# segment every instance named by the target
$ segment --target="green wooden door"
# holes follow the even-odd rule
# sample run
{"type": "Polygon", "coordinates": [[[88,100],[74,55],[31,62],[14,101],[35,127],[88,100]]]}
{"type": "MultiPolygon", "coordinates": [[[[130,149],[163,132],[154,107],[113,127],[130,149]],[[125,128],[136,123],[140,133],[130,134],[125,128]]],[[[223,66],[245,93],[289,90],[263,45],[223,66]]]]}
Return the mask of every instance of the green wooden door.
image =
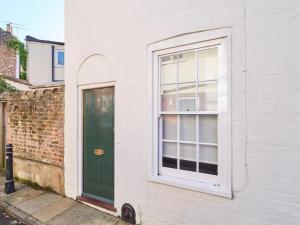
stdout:
{"type": "Polygon", "coordinates": [[[83,195],[89,197],[111,203],[114,201],[114,87],[108,87],[106,88],[101,88],[97,89],[85,90],[83,94],[84,106],[84,110],[83,138],[84,136],[83,145],[83,195]]]}

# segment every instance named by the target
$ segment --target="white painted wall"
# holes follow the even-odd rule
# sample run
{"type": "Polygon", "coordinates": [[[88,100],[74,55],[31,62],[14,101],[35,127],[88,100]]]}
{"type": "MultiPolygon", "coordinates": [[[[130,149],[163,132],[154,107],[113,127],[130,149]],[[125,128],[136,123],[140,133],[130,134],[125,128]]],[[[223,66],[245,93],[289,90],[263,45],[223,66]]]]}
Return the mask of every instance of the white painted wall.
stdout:
{"type": "MultiPolygon", "coordinates": [[[[60,45],[56,45],[45,43],[27,41],[28,60],[27,63],[27,75],[29,83],[35,85],[40,85],[50,83],[52,82],[52,45],[57,49],[64,49],[64,47],[60,45]]],[[[64,67],[55,67],[54,69],[55,79],[58,80],[64,80],[64,67]]]]}
{"type": "Polygon", "coordinates": [[[92,0],[85,2],[78,0],[66,0],[65,7],[66,17],[66,86],[65,101],[65,187],[67,196],[74,198],[80,194],[79,146],[78,139],[80,132],[78,114],[78,85],[115,81],[116,126],[115,130],[115,204],[119,214],[123,203],[128,202],[134,206],[144,225],[281,225],[300,224],[300,137],[299,103],[300,97],[299,66],[300,16],[300,2],[293,0],[247,0],[243,1],[235,0],[215,0],[211,1],[199,0],[182,1],[178,0],[153,1],[141,0],[106,1],[92,0]],[[179,34],[229,26],[232,32],[232,108],[233,200],[202,193],[151,182],[147,181],[148,171],[148,161],[150,102],[149,95],[147,45],[153,42],[179,34]]]}

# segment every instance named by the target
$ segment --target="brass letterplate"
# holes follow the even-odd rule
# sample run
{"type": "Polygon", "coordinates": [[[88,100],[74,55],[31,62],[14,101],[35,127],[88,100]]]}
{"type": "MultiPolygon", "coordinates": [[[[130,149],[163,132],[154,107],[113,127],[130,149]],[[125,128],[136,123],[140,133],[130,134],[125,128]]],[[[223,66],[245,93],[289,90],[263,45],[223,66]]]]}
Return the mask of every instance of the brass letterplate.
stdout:
{"type": "Polygon", "coordinates": [[[94,154],[99,156],[104,155],[104,150],[102,149],[94,149],[94,154]]]}

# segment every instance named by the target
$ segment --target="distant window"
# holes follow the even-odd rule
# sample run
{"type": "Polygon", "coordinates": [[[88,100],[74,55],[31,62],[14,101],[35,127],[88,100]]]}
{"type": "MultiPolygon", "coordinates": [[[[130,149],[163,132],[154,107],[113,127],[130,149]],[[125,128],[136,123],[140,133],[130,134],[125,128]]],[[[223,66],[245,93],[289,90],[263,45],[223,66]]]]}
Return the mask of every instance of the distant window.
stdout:
{"type": "Polygon", "coordinates": [[[64,66],[64,52],[62,51],[57,51],[57,65],[62,66],[64,66]]]}

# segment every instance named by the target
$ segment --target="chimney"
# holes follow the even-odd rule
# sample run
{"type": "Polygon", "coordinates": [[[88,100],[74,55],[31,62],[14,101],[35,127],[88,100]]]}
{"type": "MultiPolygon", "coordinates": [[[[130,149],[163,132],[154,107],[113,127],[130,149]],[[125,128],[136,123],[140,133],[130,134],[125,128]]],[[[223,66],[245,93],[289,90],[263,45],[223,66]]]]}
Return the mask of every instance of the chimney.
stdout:
{"type": "Polygon", "coordinates": [[[11,23],[8,23],[6,26],[6,31],[11,34],[12,34],[12,27],[11,23]]]}

